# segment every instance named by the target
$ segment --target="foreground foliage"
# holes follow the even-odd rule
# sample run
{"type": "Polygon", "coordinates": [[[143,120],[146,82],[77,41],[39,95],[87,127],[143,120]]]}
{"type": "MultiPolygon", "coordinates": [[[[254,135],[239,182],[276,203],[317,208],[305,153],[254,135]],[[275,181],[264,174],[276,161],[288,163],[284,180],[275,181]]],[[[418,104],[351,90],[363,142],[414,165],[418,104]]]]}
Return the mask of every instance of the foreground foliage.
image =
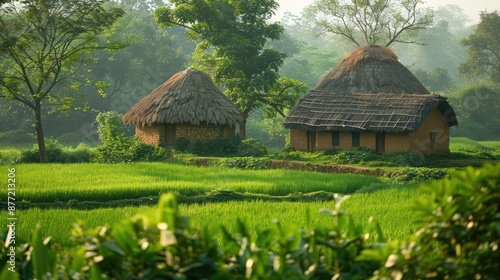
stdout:
{"type": "Polygon", "coordinates": [[[388,277],[399,278],[403,276],[410,279],[434,278],[439,279],[490,279],[497,279],[500,272],[500,252],[499,248],[500,232],[500,166],[487,165],[483,168],[477,170],[470,168],[461,172],[454,173],[450,179],[446,179],[430,184],[424,184],[422,188],[432,194],[431,198],[419,201],[417,206],[426,225],[419,230],[406,242],[401,242],[400,247],[391,254],[380,272],[388,277]]]}
{"type": "Polygon", "coordinates": [[[151,218],[139,215],[110,228],[103,226],[88,231],[76,225],[72,232],[74,240],[82,246],[71,257],[59,256],[57,251],[51,248],[47,239],[43,240],[39,228],[35,229],[31,243],[18,247],[15,261],[8,263],[6,246],[2,246],[1,262],[5,263],[0,279],[46,279],[50,278],[79,279],[304,279],[379,279],[426,278],[430,277],[456,279],[495,279],[499,272],[500,252],[497,247],[500,237],[499,207],[500,203],[500,166],[488,165],[481,169],[472,168],[452,174],[451,178],[421,186],[432,194],[432,199],[419,202],[418,207],[426,224],[406,241],[386,243],[379,225],[375,224],[375,243],[366,241],[370,238],[354,224],[348,214],[341,210],[341,205],[347,197],[336,196],[333,210],[322,210],[334,220],[329,230],[305,230],[282,226],[278,220],[273,227],[262,230],[254,238],[250,235],[244,222],[237,220],[234,234],[223,227],[223,240],[220,246],[211,238],[206,225],[200,229],[191,227],[187,217],[179,215],[177,203],[172,193],[160,198],[155,225],[150,225],[151,218]],[[14,265],[17,272],[7,271],[14,265]]]}

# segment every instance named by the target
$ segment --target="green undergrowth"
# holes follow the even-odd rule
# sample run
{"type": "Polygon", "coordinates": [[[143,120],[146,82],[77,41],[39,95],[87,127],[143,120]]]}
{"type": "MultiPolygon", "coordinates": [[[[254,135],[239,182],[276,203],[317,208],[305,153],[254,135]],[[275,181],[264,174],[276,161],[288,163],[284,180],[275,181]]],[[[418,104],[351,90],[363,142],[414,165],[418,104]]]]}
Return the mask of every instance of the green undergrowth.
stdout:
{"type": "Polygon", "coordinates": [[[364,148],[359,148],[355,150],[341,150],[333,149],[320,151],[312,153],[286,149],[271,156],[272,159],[307,162],[313,164],[333,164],[354,165],[366,167],[429,167],[462,167],[466,165],[473,165],[480,166],[487,162],[500,160],[500,150],[490,149],[486,150],[466,149],[461,149],[448,153],[432,154],[430,155],[407,152],[398,152],[386,154],[379,154],[372,150],[364,148]],[[463,164],[463,160],[469,160],[463,164]]]}

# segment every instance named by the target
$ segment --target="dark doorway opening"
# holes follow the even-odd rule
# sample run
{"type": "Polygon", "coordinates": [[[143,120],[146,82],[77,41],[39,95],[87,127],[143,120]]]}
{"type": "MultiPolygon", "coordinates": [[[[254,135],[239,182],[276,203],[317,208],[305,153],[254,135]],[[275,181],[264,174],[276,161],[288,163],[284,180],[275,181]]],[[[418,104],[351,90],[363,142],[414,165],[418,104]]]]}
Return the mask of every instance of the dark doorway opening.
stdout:
{"type": "Polygon", "coordinates": [[[316,132],[314,131],[306,131],[307,143],[307,151],[310,152],[315,152],[316,150],[316,132]]]}
{"type": "Polygon", "coordinates": [[[430,152],[434,152],[436,147],[436,132],[430,132],[430,152]]]}
{"type": "Polygon", "coordinates": [[[379,153],[385,153],[385,132],[377,132],[376,135],[376,151],[379,153]]]}

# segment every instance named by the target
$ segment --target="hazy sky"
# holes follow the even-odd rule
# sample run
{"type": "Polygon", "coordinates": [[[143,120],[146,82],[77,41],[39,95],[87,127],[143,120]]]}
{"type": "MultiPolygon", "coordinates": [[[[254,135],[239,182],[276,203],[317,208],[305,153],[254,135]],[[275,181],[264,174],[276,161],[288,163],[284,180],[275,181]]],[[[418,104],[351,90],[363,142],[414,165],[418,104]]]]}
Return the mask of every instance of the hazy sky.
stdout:
{"type": "MultiPolygon", "coordinates": [[[[500,0],[427,0],[425,4],[426,6],[435,8],[446,5],[450,4],[454,4],[460,6],[469,17],[471,20],[471,24],[479,22],[479,13],[486,10],[489,12],[496,10],[500,10],[500,0]]],[[[294,14],[299,15],[303,8],[313,3],[313,0],[278,0],[280,8],[277,12],[277,19],[281,18],[284,12],[288,11],[294,14]]]]}

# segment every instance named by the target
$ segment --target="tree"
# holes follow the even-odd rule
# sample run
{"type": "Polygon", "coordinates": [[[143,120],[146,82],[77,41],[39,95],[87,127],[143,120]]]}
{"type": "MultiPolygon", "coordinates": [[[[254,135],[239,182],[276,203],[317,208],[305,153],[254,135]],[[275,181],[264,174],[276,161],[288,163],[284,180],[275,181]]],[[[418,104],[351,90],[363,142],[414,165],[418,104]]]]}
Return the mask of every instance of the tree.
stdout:
{"type": "Polygon", "coordinates": [[[323,33],[331,33],[339,35],[346,38],[350,41],[358,46],[365,44],[381,44],[388,46],[395,42],[404,43],[415,43],[420,44],[418,37],[418,31],[426,28],[432,24],[433,20],[433,11],[429,9],[418,8],[424,2],[419,0],[316,0],[313,4],[306,9],[310,19],[323,29],[323,33]]]}
{"type": "Polygon", "coordinates": [[[133,10],[149,14],[153,12],[155,8],[163,4],[164,0],[113,0],[113,2],[115,2],[123,9],[130,8],[133,10]]]}
{"type": "Polygon", "coordinates": [[[119,41],[127,41],[130,45],[116,53],[103,50],[98,51],[93,55],[98,60],[88,64],[91,71],[88,76],[92,79],[98,79],[109,85],[103,95],[96,94],[95,87],[85,89],[88,91],[87,99],[92,108],[95,108],[102,112],[109,111],[116,111],[120,113],[125,113],[138,101],[157,86],[181,69],[187,67],[188,60],[196,46],[185,38],[185,29],[177,27],[168,30],[160,29],[149,12],[134,10],[129,7],[125,7],[126,14],[118,20],[113,28],[114,32],[112,39],[119,41]]]}
{"type": "Polygon", "coordinates": [[[428,90],[433,91],[443,91],[450,87],[453,83],[453,82],[446,69],[437,67],[433,69],[433,70],[429,72],[424,70],[418,69],[414,71],[415,76],[419,79],[420,82],[426,86],[428,90]]]}
{"type": "Polygon", "coordinates": [[[117,19],[123,15],[123,10],[118,8],[105,9],[103,6],[106,1],[102,0],[89,1],[71,0],[60,1],[56,0],[25,0],[12,2],[2,7],[2,13],[0,19],[0,54],[3,58],[1,67],[3,71],[0,75],[1,97],[6,98],[20,102],[32,110],[35,116],[35,127],[41,163],[48,161],[45,149],[44,133],[42,123],[42,105],[52,106],[63,111],[71,110],[74,98],[68,94],[73,90],[77,91],[79,84],[69,80],[83,64],[82,57],[97,49],[117,49],[123,46],[108,42],[99,42],[98,35],[115,23],[117,19]]]}
{"type": "Polygon", "coordinates": [[[275,0],[211,0],[198,0],[192,1],[172,0],[173,6],[156,8],[155,13],[156,21],[163,27],[170,27],[176,25],[182,26],[188,29],[188,36],[198,43],[195,53],[196,66],[211,73],[216,83],[226,88],[226,94],[242,111],[244,119],[240,127],[240,138],[245,139],[245,131],[246,121],[251,111],[262,106],[270,106],[279,113],[283,115],[283,109],[289,106],[297,100],[298,96],[293,89],[301,85],[295,81],[291,83],[289,79],[280,79],[278,71],[284,60],[286,55],[280,52],[266,47],[267,40],[278,40],[284,28],[277,23],[268,23],[278,5],[275,0]]]}
{"type": "Polygon", "coordinates": [[[461,44],[465,47],[467,47],[467,59],[459,65],[458,72],[460,76],[467,78],[477,78],[485,75],[492,81],[496,83],[500,83],[500,31],[500,13],[497,11],[489,13],[483,12],[480,15],[480,21],[475,30],[468,38],[462,40],[461,44]]]}

